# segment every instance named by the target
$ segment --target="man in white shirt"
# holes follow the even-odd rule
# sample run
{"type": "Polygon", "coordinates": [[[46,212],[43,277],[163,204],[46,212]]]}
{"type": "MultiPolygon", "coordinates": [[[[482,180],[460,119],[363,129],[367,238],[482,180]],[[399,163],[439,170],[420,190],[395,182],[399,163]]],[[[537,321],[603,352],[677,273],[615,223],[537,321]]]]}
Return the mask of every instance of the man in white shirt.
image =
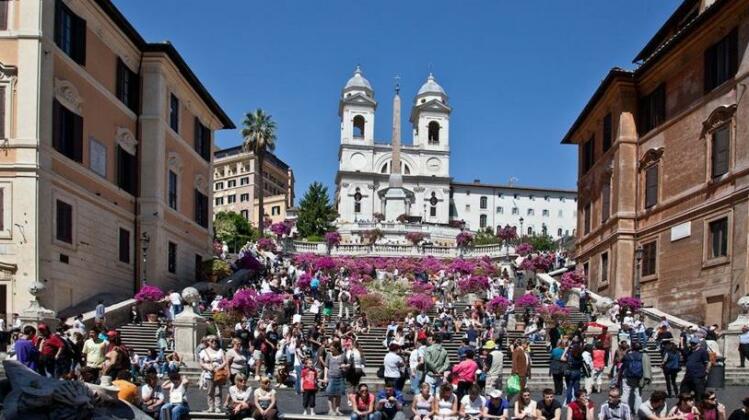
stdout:
{"type": "Polygon", "coordinates": [[[409,358],[410,380],[410,387],[413,395],[418,395],[420,391],[420,386],[423,373],[424,352],[426,348],[426,340],[422,340],[417,348],[411,352],[409,358]]]}
{"type": "Polygon", "coordinates": [[[174,316],[178,315],[183,309],[183,307],[181,297],[179,293],[175,291],[171,291],[169,295],[169,299],[172,305],[172,309],[174,316]]]}
{"type": "Polygon", "coordinates": [[[425,311],[421,311],[421,312],[416,318],[416,322],[421,326],[427,325],[428,324],[430,320],[428,315],[427,315],[425,311]]]}
{"type": "Polygon", "coordinates": [[[395,343],[391,343],[389,347],[389,351],[384,358],[383,362],[384,370],[384,379],[394,384],[396,389],[401,390],[404,382],[401,378],[401,370],[404,365],[403,358],[397,353],[401,347],[395,343]]]}
{"type": "Polygon", "coordinates": [[[95,320],[97,324],[103,324],[105,321],[106,312],[106,308],[104,304],[103,305],[103,301],[99,300],[97,305],[95,309],[95,320]]]}

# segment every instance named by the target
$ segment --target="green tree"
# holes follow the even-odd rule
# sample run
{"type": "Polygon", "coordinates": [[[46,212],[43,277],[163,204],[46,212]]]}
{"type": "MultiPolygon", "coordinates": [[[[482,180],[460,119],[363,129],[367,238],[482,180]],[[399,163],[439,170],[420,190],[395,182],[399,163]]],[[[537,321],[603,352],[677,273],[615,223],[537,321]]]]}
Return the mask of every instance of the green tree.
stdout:
{"type": "Polygon", "coordinates": [[[253,112],[248,112],[243,122],[243,128],[241,133],[243,137],[243,150],[253,152],[257,160],[257,169],[260,181],[260,185],[256,189],[258,200],[258,208],[261,213],[258,218],[258,228],[261,233],[264,232],[265,222],[262,212],[264,211],[264,189],[262,185],[265,155],[266,151],[274,151],[276,143],[276,125],[270,114],[266,114],[260,107],[253,112]]]}
{"type": "Polygon", "coordinates": [[[297,229],[301,237],[305,238],[313,235],[322,236],[326,232],[330,230],[332,222],[336,219],[337,213],[330,201],[327,188],[318,182],[312,182],[300,203],[297,224],[297,229]]]}
{"type": "Polygon", "coordinates": [[[213,226],[215,239],[226,243],[231,249],[235,251],[247,242],[258,238],[259,232],[252,228],[249,221],[236,212],[229,212],[221,211],[216,214],[213,226]]]}
{"type": "Polygon", "coordinates": [[[536,251],[552,251],[557,248],[556,243],[551,236],[542,234],[540,235],[534,235],[525,237],[525,241],[533,246],[536,251]]]}
{"type": "Polygon", "coordinates": [[[491,227],[487,227],[478,231],[474,238],[474,245],[485,245],[498,244],[502,241],[496,236],[491,227]]]}

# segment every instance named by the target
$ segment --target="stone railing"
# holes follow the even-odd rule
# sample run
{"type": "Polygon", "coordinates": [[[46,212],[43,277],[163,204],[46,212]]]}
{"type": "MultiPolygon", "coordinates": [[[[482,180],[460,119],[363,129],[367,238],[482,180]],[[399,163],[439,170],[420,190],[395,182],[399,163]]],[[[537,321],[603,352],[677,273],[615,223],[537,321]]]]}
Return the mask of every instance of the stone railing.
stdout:
{"type": "Polygon", "coordinates": [[[311,253],[320,255],[343,256],[431,256],[447,258],[453,258],[462,257],[473,258],[487,256],[491,258],[513,258],[517,256],[513,247],[508,248],[500,244],[482,245],[464,248],[437,246],[431,245],[419,246],[398,243],[390,244],[386,243],[364,244],[340,244],[329,249],[325,243],[313,243],[302,241],[288,241],[283,244],[285,252],[294,253],[311,253]]]}

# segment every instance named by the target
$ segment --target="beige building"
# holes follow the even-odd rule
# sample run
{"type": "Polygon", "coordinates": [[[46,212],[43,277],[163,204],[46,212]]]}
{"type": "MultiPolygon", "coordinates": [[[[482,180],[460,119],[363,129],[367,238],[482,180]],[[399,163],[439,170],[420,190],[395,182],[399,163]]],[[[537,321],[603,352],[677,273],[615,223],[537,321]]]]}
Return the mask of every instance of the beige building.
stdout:
{"type": "Polygon", "coordinates": [[[737,317],[737,300],[749,292],[749,263],[747,259],[747,239],[749,224],[749,104],[743,99],[749,78],[749,0],[685,0],[635,58],[636,71],[612,68],[563,139],[563,144],[575,144],[579,149],[577,261],[588,273],[591,290],[615,297],[638,294],[638,278],[643,301],[666,312],[692,320],[725,325],[737,317]]]}
{"type": "Polygon", "coordinates": [[[29,286],[38,281],[46,287],[41,296],[42,304],[58,311],[106,292],[112,299],[131,296],[145,274],[149,282],[168,288],[192,282],[198,263],[211,254],[211,183],[212,131],[234,126],[170,43],[147,43],[109,0],[13,0],[0,2],[0,203],[0,316],[23,310],[30,302],[29,286]],[[143,265],[143,249],[147,247],[147,262],[143,265]]]}
{"type": "MultiPolygon", "coordinates": [[[[215,151],[214,156],[213,210],[214,214],[223,211],[238,213],[250,221],[254,226],[258,225],[258,209],[259,205],[257,197],[260,186],[259,171],[256,170],[257,160],[252,152],[243,152],[241,145],[229,148],[215,151]]],[[[293,206],[294,196],[294,178],[292,169],[284,162],[271,153],[266,153],[263,172],[264,204],[265,214],[273,223],[286,220],[286,210],[293,206]]]]}

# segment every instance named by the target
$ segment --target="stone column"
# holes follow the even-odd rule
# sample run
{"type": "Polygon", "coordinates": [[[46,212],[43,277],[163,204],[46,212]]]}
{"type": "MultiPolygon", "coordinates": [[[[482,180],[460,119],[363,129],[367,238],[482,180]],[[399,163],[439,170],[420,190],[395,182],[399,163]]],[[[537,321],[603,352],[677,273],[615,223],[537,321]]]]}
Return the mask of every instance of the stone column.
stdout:
{"type": "Polygon", "coordinates": [[[737,303],[739,307],[739,314],[736,320],[728,325],[728,328],[724,331],[723,340],[723,347],[721,350],[726,359],[725,362],[727,366],[739,366],[740,362],[740,357],[738,352],[739,342],[739,335],[743,334],[742,327],[749,327],[749,295],[740,298],[737,303]]]}
{"type": "Polygon", "coordinates": [[[185,308],[181,313],[176,316],[173,322],[174,330],[175,349],[189,367],[197,366],[197,362],[195,355],[195,350],[201,339],[206,333],[206,319],[195,313],[192,306],[199,300],[199,293],[195,288],[189,287],[183,290],[182,297],[184,302],[185,308]]]}

